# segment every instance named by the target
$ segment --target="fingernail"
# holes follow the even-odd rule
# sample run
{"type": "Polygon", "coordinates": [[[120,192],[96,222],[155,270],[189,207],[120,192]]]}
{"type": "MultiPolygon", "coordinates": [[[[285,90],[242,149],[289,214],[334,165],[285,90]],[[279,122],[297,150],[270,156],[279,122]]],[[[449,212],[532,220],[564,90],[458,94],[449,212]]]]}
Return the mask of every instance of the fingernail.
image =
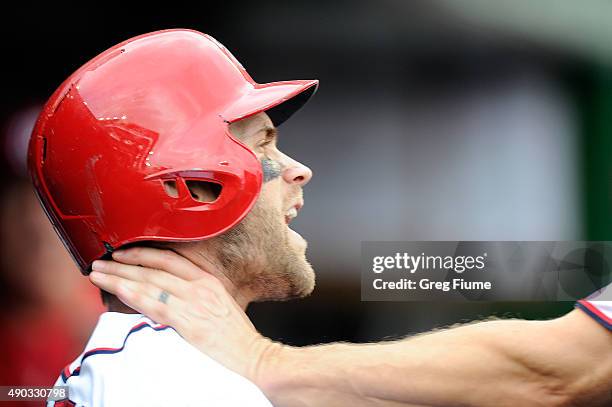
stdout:
{"type": "Polygon", "coordinates": [[[95,271],[91,272],[89,276],[92,280],[97,281],[95,280],[99,281],[105,278],[105,274],[98,272],[95,271]]]}
{"type": "Polygon", "coordinates": [[[97,260],[92,263],[92,270],[99,271],[105,270],[104,269],[105,267],[105,263],[103,261],[97,260]]]}

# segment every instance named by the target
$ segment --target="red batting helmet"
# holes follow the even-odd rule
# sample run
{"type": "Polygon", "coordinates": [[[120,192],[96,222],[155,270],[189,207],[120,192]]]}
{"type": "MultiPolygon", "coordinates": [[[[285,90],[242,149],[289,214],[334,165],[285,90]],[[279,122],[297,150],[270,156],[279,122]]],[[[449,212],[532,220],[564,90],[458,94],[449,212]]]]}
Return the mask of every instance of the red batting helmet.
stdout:
{"type": "Polygon", "coordinates": [[[232,137],[227,127],[230,123],[265,110],[277,126],[303,105],[316,90],[318,80],[302,80],[257,84],[226,49],[211,37],[196,31],[178,29],[154,32],[136,37],[114,46],[91,60],[70,76],[54,93],[43,108],[31,137],[28,156],[30,172],[40,200],[59,235],[84,273],[88,272],[93,261],[124,245],[141,241],[188,241],[209,238],[232,228],[247,214],[258,196],[262,182],[261,164],[251,150],[232,137]],[[220,195],[212,202],[202,202],[192,197],[187,185],[189,181],[205,181],[220,186],[220,195]],[[164,183],[171,183],[176,193],[170,194],[164,183]]]}

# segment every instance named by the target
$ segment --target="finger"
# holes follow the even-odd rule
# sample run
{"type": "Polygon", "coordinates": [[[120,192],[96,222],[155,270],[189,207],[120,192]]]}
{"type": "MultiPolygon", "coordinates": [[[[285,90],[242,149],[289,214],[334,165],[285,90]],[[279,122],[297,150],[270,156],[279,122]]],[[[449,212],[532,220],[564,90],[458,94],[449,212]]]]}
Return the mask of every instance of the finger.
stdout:
{"type": "Polygon", "coordinates": [[[92,282],[98,287],[115,295],[126,305],[142,314],[159,323],[169,325],[178,330],[183,330],[190,325],[187,309],[187,304],[179,298],[171,295],[163,302],[159,300],[160,294],[164,291],[158,288],[149,286],[141,282],[135,282],[118,277],[97,272],[92,272],[89,277],[92,282]]]}
{"type": "Polygon", "coordinates": [[[164,270],[184,280],[193,280],[198,278],[205,274],[202,270],[187,259],[170,250],[163,250],[154,248],[140,247],[135,247],[130,249],[115,251],[111,257],[116,260],[126,264],[146,266],[150,268],[164,270]]]}
{"type": "Polygon", "coordinates": [[[161,290],[160,288],[156,288],[149,284],[144,282],[130,280],[117,276],[93,271],[89,276],[91,281],[97,286],[105,291],[118,296],[122,294],[126,291],[136,292],[141,295],[145,295],[151,297],[158,295],[161,290]]]}
{"type": "Polygon", "coordinates": [[[189,285],[186,281],[164,271],[138,266],[124,264],[114,261],[107,261],[97,260],[93,262],[92,268],[94,271],[101,272],[108,275],[112,275],[133,281],[145,282],[178,296],[183,292],[188,289],[189,285]]]}

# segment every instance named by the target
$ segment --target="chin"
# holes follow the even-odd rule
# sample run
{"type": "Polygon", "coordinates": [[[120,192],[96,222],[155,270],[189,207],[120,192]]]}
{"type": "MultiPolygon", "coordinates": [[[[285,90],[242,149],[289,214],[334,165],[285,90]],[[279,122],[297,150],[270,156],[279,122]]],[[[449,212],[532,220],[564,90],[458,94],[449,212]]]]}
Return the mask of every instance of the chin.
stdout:
{"type": "Polygon", "coordinates": [[[290,264],[288,264],[287,271],[287,278],[290,282],[285,297],[287,299],[303,298],[309,295],[313,292],[315,285],[315,273],[311,264],[307,261],[305,253],[306,245],[306,241],[300,237],[300,249],[296,251],[290,264]]]}
{"type": "Polygon", "coordinates": [[[296,289],[296,297],[300,298],[311,294],[314,289],[315,283],[315,273],[313,268],[306,258],[307,241],[297,232],[288,227],[289,233],[288,239],[289,245],[293,252],[291,264],[289,266],[289,273],[296,280],[294,286],[296,289]]]}
{"type": "Polygon", "coordinates": [[[269,269],[271,272],[267,279],[272,284],[265,284],[263,288],[259,301],[282,301],[303,298],[309,295],[313,292],[315,285],[315,273],[313,267],[307,260],[305,255],[306,241],[300,236],[296,242],[287,244],[286,251],[282,256],[283,260],[282,268],[272,273],[273,267],[269,269]]]}

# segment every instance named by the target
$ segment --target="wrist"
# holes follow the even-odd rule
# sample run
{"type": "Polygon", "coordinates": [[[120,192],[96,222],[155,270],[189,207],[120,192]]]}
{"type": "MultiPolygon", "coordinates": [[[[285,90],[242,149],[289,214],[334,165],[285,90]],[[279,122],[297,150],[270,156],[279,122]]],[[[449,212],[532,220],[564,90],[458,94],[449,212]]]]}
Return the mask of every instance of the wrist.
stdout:
{"type": "Polygon", "coordinates": [[[283,387],[283,383],[292,381],[291,370],[292,362],[300,348],[294,347],[273,341],[267,338],[262,338],[266,341],[261,341],[257,346],[258,358],[250,373],[249,378],[255,384],[272,400],[278,391],[283,387]]]}

